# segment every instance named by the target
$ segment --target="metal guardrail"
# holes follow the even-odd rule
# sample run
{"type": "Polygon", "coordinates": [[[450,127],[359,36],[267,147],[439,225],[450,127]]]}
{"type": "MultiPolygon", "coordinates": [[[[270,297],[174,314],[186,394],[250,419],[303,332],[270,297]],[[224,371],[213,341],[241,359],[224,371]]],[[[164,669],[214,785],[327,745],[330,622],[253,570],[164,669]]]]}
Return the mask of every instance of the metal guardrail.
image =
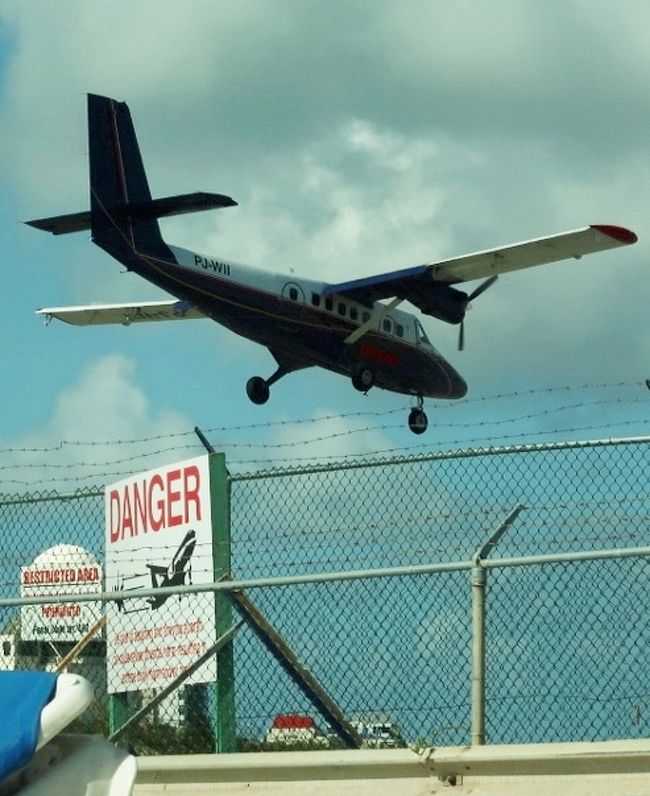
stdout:
{"type": "Polygon", "coordinates": [[[226,787],[231,794],[264,795],[303,793],[316,789],[324,796],[350,792],[364,796],[392,796],[395,792],[407,796],[420,796],[424,793],[475,793],[524,794],[556,793],[569,788],[572,795],[615,794],[619,796],[636,796],[650,790],[650,740],[627,740],[598,743],[568,743],[564,744],[429,748],[417,753],[406,749],[323,752],[297,752],[290,755],[269,753],[250,754],[146,757],[137,759],[138,772],[133,796],[180,795],[199,787],[204,794],[220,794],[226,787]]]}

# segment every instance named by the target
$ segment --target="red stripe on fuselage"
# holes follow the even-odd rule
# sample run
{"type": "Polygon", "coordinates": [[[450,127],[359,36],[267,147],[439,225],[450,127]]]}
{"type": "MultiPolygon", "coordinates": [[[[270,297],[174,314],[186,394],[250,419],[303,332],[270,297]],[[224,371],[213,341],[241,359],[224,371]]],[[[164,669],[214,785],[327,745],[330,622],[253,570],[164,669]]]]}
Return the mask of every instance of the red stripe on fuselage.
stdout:
{"type": "Polygon", "coordinates": [[[381,365],[394,368],[397,367],[400,361],[400,357],[394,352],[366,343],[361,345],[359,349],[359,354],[364,357],[381,365]]]}

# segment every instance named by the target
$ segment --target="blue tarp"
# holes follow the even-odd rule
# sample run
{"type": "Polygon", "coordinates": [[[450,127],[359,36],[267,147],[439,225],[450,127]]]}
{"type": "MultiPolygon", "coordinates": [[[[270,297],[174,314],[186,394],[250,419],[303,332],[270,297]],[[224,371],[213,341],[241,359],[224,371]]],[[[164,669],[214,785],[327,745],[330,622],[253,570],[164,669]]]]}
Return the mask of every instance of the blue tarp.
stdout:
{"type": "Polygon", "coordinates": [[[21,671],[0,671],[0,781],[24,765],[34,753],[38,739],[41,711],[54,695],[57,677],[57,673],[21,671]]]}

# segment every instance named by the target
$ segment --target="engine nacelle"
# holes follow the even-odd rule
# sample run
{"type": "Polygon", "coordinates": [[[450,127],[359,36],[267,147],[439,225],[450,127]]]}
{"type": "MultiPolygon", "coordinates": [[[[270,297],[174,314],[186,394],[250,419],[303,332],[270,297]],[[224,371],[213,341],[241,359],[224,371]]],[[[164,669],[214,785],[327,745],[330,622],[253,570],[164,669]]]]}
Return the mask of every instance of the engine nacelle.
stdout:
{"type": "Polygon", "coordinates": [[[468,295],[464,292],[447,285],[434,283],[430,289],[410,292],[407,298],[413,304],[423,313],[437,318],[451,324],[460,324],[464,319],[468,304],[468,295]]]}

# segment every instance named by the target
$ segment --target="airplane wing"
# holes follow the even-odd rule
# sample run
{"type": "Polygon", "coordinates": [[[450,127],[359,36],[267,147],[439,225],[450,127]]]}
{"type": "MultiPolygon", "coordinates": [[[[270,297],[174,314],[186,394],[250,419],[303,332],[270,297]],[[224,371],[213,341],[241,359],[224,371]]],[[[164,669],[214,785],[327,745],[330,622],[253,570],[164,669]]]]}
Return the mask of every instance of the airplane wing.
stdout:
{"type": "Polygon", "coordinates": [[[145,564],[150,570],[153,573],[162,575],[166,575],[168,571],[167,567],[161,565],[151,564],[145,564]]]}
{"type": "Polygon", "coordinates": [[[579,259],[584,255],[634,243],[638,240],[636,234],[625,228],[609,225],[593,225],[580,229],[470,254],[442,261],[328,286],[324,293],[333,294],[342,294],[367,304],[390,296],[409,300],[424,311],[428,298],[427,293],[445,286],[493,276],[503,273],[572,258],[579,259]]]}
{"type": "Polygon", "coordinates": [[[115,324],[129,325],[132,323],[203,318],[208,317],[188,302],[176,300],[170,300],[159,302],[148,302],[117,304],[103,304],[67,307],[50,307],[37,310],[37,314],[44,315],[48,322],[53,318],[75,325],[92,325],[115,324]]]}

